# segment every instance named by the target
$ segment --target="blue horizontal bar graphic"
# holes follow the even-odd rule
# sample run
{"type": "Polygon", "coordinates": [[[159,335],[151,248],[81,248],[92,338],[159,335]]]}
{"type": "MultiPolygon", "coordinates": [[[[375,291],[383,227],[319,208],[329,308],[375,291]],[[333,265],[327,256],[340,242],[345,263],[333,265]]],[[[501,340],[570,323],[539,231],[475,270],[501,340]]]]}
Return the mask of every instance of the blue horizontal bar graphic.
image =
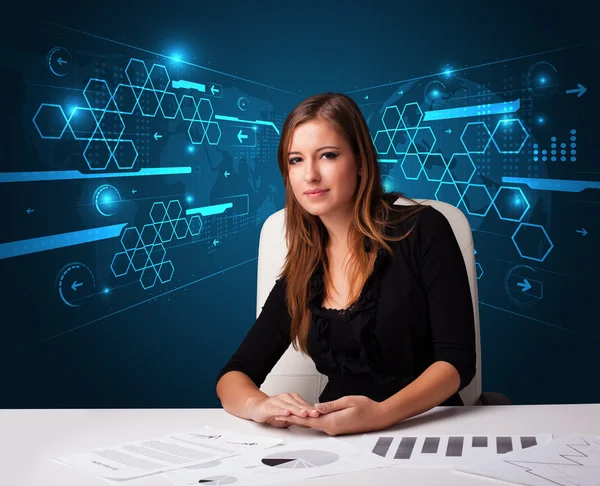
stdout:
{"type": "Polygon", "coordinates": [[[458,108],[439,110],[433,110],[425,112],[424,121],[462,118],[469,117],[510,113],[518,111],[520,107],[520,99],[517,100],[490,104],[482,104],[458,108]]]}
{"type": "Polygon", "coordinates": [[[10,242],[0,244],[0,259],[8,258],[66,247],[96,241],[117,237],[121,234],[121,230],[128,224],[126,223],[101,227],[60,234],[10,242]]]}
{"type": "Polygon", "coordinates": [[[186,215],[200,214],[203,216],[207,216],[224,213],[226,209],[233,207],[233,203],[227,203],[223,204],[196,208],[186,210],[186,215]]]}
{"type": "Polygon", "coordinates": [[[279,136],[280,133],[276,126],[273,122],[260,120],[244,120],[237,117],[228,116],[224,115],[215,115],[214,118],[220,120],[232,121],[244,123],[265,125],[268,126],[272,126],[279,136]]]}
{"type": "Polygon", "coordinates": [[[560,180],[533,178],[502,177],[502,182],[511,183],[524,184],[535,190],[542,190],[577,193],[589,188],[594,189],[600,189],[600,181],[560,180]]]}
{"type": "Polygon", "coordinates": [[[104,178],[127,177],[155,176],[166,175],[188,174],[192,172],[191,167],[170,167],[166,168],[144,168],[137,172],[96,173],[86,174],[74,170],[60,171],[17,172],[0,173],[0,183],[43,181],[63,180],[84,179],[104,178]]]}

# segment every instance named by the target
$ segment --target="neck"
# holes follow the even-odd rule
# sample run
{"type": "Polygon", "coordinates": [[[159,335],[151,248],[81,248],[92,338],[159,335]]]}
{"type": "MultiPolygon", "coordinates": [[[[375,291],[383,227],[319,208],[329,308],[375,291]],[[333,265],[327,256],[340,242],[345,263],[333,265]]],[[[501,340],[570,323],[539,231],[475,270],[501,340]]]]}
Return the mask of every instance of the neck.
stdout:
{"type": "Polygon", "coordinates": [[[353,218],[352,213],[352,208],[351,210],[344,213],[338,213],[334,215],[329,215],[321,216],[320,218],[328,233],[329,239],[329,246],[335,248],[347,249],[348,245],[348,237],[353,218]]]}

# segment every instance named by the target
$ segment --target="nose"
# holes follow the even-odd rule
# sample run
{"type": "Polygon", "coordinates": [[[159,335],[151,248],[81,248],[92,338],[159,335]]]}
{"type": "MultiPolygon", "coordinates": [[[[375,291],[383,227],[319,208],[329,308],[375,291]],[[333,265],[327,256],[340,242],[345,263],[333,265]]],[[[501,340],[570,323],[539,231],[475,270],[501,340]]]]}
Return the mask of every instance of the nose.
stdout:
{"type": "Polygon", "coordinates": [[[317,163],[311,159],[307,159],[304,165],[305,169],[304,180],[308,183],[319,181],[320,179],[317,163]]]}

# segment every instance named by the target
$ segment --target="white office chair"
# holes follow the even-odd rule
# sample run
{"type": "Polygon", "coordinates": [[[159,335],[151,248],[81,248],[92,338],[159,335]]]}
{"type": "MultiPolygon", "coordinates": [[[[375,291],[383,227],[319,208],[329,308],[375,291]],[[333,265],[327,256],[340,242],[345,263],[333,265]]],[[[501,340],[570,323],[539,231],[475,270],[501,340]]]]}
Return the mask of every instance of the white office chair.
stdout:
{"type": "MultiPolygon", "coordinates": [[[[459,393],[465,405],[496,404],[511,404],[510,400],[504,395],[493,393],[482,394],[480,339],[477,278],[474,254],[474,246],[471,229],[467,219],[461,211],[453,205],[435,200],[416,199],[417,202],[430,205],[442,213],[448,219],[461,249],[467,270],[472,298],[475,321],[477,359],[476,366],[476,373],[471,383],[459,393]]],[[[311,358],[297,351],[290,346],[266,378],[260,389],[265,393],[272,396],[283,392],[297,392],[310,403],[316,403],[327,382],[327,377],[318,372],[311,358]]],[[[257,294],[257,318],[260,313],[279,273],[282,269],[287,251],[284,228],[284,208],[274,213],[265,221],[260,234],[258,257],[257,294]]],[[[400,197],[394,205],[412,205],[411,201],[400,197]]]]}

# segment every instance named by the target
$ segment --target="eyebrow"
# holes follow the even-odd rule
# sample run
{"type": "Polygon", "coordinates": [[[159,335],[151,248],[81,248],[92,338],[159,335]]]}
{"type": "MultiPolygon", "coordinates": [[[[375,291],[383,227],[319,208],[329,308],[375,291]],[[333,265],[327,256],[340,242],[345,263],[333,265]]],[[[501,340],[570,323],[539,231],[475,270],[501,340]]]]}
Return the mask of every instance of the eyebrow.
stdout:
{"type": "MultiPolygon", "coordinates": [[[[315,153],[319,151],[327,148],[331,148],[339,150],[339,147],[333,146],[323,146],[325,147],[321,147],[315,150],[315,153]]],[[[292,154],[298,154],[302,155],[301,152],[293,151],[295,152],[290,152],[289,151],[288,156],[292,154]]]]}

